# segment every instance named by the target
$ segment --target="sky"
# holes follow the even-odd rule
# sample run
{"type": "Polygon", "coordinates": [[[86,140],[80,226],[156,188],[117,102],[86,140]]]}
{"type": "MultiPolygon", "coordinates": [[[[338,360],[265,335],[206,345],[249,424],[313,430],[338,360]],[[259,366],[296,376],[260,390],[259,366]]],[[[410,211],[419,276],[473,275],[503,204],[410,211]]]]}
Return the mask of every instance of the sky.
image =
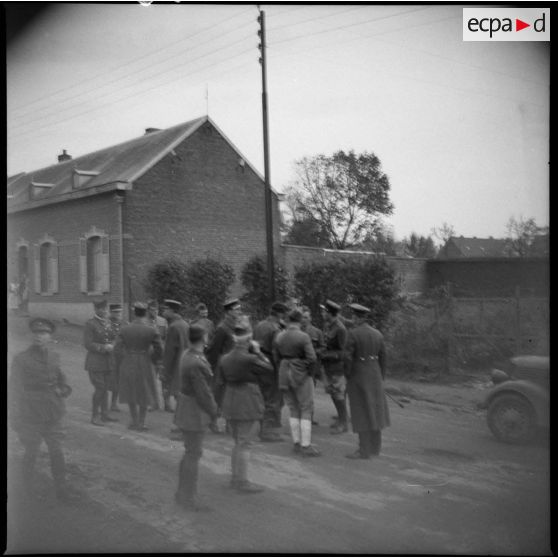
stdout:
{"type": "MultiPolygon", "coordinates": [[[[451,4],[260,4],[265,16],[271,185],[280,193],[295,179],[294,162],[306,156],[330,155],[339,150],[375,153],[389,179],[394,213],[383,221],[398,240],[411,234],[428,235],[446,222],[459,236],[504,237],[508,220],[534,218],[541,227],[549,224],[549,42],[463,42],[462,6],[451,4]]],[[[91,4],[83,2],[51,4],[14,36],[7,46],[7,176],[55,164],[63,149],[75,157],[143,135],[146,127],[166,128],[207,114],[253,165],[263,174],[262,80],[256,4],[125,3],[91,4]]]]}

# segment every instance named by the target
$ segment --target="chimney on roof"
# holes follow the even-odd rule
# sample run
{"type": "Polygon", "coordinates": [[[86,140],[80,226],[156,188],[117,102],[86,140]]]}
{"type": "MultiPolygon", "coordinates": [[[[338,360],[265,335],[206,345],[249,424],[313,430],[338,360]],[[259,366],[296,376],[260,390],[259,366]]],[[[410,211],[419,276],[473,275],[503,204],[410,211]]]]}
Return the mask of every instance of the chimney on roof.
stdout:
{"type": "Polygon", "coordinates": [[[58,155],[58,161],[59,163],[65,161],[70,160],[72,159],[71,155],[68,154],[64,148],[63,151],[61,155],[58,155]]]}
{"type": "Polygon", "coordinates": [[[160,128],[156,128],[150,127],[145,129],[145,135],[155,132],[162,130],[160,128]]]}

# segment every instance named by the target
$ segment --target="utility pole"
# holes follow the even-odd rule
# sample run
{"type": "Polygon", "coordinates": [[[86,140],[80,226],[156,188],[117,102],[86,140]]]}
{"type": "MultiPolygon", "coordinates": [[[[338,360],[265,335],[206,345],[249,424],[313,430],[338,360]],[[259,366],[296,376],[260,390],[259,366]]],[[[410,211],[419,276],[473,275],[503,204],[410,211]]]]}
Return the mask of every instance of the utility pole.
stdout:
{"type": "Polygon", "coordinates": [[[268,121],[267,96],[266,48],[265,31],[265,12],[259,9],[260,13],[257,19],[260,25],[258,32],[261,41],[258,46],[261,53],[259,60],[262,68],[262,104],[263,126],[264,164],[265,186],[265,203],[267,254],[267,263],[270,291],[269,290],[271,302],[275,300],[275,277],[273,245],[273,219],[272,196],[270,183],[268,121]]]}

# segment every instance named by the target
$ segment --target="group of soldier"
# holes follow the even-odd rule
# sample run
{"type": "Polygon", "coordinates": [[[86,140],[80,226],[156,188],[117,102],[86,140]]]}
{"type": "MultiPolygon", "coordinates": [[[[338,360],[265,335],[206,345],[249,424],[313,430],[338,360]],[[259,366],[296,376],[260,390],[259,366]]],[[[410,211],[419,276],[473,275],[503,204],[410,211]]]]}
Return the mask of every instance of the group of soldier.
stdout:
{"type": "MultiPolygon", "coordinates": [[[[207,308],[202,302],[196,307],[197,317],[188,323],[181,315],[182,302],[166,299],[160,310],[157,301],[138,302],[133,305],[133,318],[129,324],[122,321],[122,306],[102,300],[94,302],[94,316],[85,325],[83,343],[87,352],[85,364],[93,388],[91,425],[102,426],[117,421],[118,403],[127,404],[130,415],[129,430],[146,431],[148,411],[160,409],[159,390],[162,396],[163,410],[173,413],[172,437],[183,441],[185,449],[179,468],[179,481],[174,500],[184,509],[198,511],[210,509],[197,496],[198,467],[206,430],[223,435],[218,419],[224,419],[226,432],[233,437],[230,487],[240,493],[260,493],[264,488],[248,480],[249,448],[257,435],[262,442],[279,442],[283,404],[289,408],[289,426],[294,454],[303,457],[318,457],[322,452],[311,442],[314,413],[314,391],[317,380],[322,380],[337,412],[330,434],[341,434],[348,431],[347,396],[350,404],[352,428],[359,436],[359,448],[345,457],[352,459],[367,459],[381,452],[381,430],[391,423],[383,385],[386,367],[383,335],[367,323],[368,308],[351,303],[352,321],[341,318],[339,305],[328,299],[321,307],[324,331],[314,327],[309,308],[275,302],[271,307],[269,316],[252,327],[237,298],[229,298],[223,304],[223,318],[216,328],[207,315],[207,308]]],[[[29,321],[34,344],[14,358],[10,380],[11,423],[25,448],[23,473],[31,478],[40,442],[44,439],[49,450],[52,472],[59,499],[72,498],[66,481],[62,449],[64,401],[71,391],[61,370],[59,356],[47,347],[55,326],[50,320],[36,318],[29,321]]]]}

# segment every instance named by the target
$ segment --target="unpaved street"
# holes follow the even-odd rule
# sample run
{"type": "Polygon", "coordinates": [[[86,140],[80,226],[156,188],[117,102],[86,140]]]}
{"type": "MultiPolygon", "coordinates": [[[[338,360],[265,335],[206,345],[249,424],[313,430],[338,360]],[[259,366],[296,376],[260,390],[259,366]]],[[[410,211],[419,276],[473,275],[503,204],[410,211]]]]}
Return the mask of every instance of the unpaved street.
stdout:
{"type": "MultiPolygon", "coordinates": [[[[199,492],[215,510],[205,514],[184,513],[172,502],[182,445],[168,438],[172,415],[161,411],[148,413],[148,433],[128,432],[126,411],[119,414],[120,423],[100,429],[89,424],[91,388],[83,367],[84,352],[79,344],[80,330],[74,326],[61,326],[55,336],[65,369],[74,391],[68,402],[66,452],[71,483],[84,491],[81,503],[63,506],[54,500],[45,447],[39,465],[43,488],[29,495],[19,486],[17,464],[23,450],[13,435],[9,434],[8,509],[7,553],[222,553],[371,554],[550,555],[549,447],[542,439],[525,448],[498,444],[486,427],[483,413],[476,410],[473,403],[482,393],[468,386],[445,397],[442,389],[431,389],[432,397],[412,398],[403,410],[392,404],[392,427],[385,431],[382,456],[368,461],[350,461],[343,456],[355,448],[356,434],[332,436],[327,432],[333,408],[319,384],[313,441],[324,452],[321,458],[305,459],[293,456],[286,430],[284,443],[254,445],[250,473],[252,480],[268,487],[263,494],[239,495],[228,488],[231,439],[208,433],[201,463],[199,492]]],[[[9,356],[25,346],[25,322],[15,318],[9,327],[9,356]]],[[[419,385],[417,391],[429,394],[429,386],[419,385]]]]}

